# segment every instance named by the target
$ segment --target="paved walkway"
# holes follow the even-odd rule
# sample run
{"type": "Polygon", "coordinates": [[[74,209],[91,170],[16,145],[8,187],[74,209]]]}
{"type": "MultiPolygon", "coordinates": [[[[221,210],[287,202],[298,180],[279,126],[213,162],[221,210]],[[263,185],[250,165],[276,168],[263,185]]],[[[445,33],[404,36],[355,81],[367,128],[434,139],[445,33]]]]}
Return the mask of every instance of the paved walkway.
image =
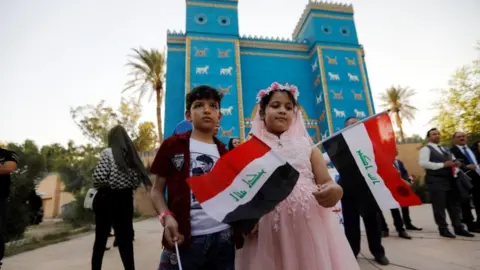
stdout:
{"type": "MultiPolygon", "coordinates": [[[[406,240],[398,238],[393,230],[394,226],[390,224],[391,236],[383,241],[388,257],[393,264],[389,266],[382,267],[364,258],[359,259],[362,270],[381,269],[389,269],[394,270],[398,269],[445,270],[463,270],[480,269],[480,233],[474,239],[460,238],[452,240],[439,237],[433,222],[430,205],[412,208],[411,213],[414,224],[425,229],[419,233],[411,233],[414,238],[413,240],[406,240]]],[[[3,270],[90,270],[90,262],[91,250],[94,238],[92,234],[32,251],[24,253],[5,259],[3,270]]],[[[136,267],[140,270],[156,270],[158,264],[161,247],[161,227],[155,219],[151,219],[135,223],[136,236],[135,247],[136,267]]],[[[117,249],[106,251],[103,270],[116,270],[123,269],[117,249]]],[[[371,255],[366,244],[366,239],[363,239],[362,248],[362,254],[371,260],[371,255]]],[[[392,224],[390,212],[385,212],[387,223],[392,224]]]]}

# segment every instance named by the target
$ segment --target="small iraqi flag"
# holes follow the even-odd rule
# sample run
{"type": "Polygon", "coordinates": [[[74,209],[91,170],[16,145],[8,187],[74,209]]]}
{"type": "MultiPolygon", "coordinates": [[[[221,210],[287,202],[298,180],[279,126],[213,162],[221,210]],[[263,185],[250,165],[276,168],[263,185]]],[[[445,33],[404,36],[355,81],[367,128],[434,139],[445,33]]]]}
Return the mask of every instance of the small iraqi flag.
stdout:
{"type": "Polygon", "coordinates": [[[355,190],[357,196],[362,202],[369,201],[375,201],[382,210],[393,209],[406,206],[421,205],[421,201],[406,182],[401,177],[394,165],[396,153],[396,148],[395,137],[392,125],[388,112],[384,112],[373,116],[363,121],[357,123],[333,135],[322,142],[323,146],[329,155],[331,160],[341,176],[340,180],[345,189],[355,190]]]}
{"type": "Polygon", "coordinates": [[[285,199],[292,191],[299,177],[299,172],[295,169],[278,154],[258,138],[254,136],[247,141],[221,157],[209,173],[199,176],[190,177],[187,181],[191,189],[202,208],[208,215],[222,223],[235,224],[245,228],[245,232],[249,232],[260,218],[274,209],[276,205],[285,199]]]}

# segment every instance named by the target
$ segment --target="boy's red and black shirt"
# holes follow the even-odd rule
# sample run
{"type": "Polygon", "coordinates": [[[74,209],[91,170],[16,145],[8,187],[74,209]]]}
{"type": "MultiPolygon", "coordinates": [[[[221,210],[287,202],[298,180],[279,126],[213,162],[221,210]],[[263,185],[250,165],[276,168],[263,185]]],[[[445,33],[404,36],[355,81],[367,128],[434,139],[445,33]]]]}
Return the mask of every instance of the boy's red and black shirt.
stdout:
{"type": "MultiPolygon", "coordinates": [[[[171,136],[164,140],[160,147],[152,164],[150,172],[158,176],[166,179],[166,184],[168,192],[168,201],[167,203],[169,210],[173,212],[179,226],[179,232],[186,237],[183,245],[190,245],[191,232],[190,219],[190,189],[186,180],[190,177],[190,143],[191,131],[188,132],[171,136]]],[[[227,152],[226,146],[214,136],[215,143],[221,156],[227,152]]],[[[237,247],[241,247],[243,243],[243,235],[236,233],[234,228],[234,240],[237,247]]],[[[165,248],[174,251],[174,247],[168,245],[164,237],[162,242],[165,248]]]]}

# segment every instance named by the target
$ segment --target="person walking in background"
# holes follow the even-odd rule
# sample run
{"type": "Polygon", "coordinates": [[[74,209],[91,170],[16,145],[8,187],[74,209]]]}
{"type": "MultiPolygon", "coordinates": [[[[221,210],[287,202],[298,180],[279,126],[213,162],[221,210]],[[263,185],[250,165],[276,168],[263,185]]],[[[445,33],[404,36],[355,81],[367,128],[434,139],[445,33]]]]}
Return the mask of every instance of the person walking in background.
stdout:
{"type": "MultiPolygon", "coordinates": [[[[409,207],[401,207],[401,214],[399,209],[391,209],[391,213],[394,221],[394,225],[398,233],[400,238],[411,239],[411,236],[404,230],[413,230],[417,231],[422,230],[422,228],[418,228],[412,224],[412,223],[409,211],[409,207]]],[[[398,160],[398,148],[396,151],[396,158],[394,162],[394,166],[399,172],[402,179],[407,182],[411,185],[412,183],[412,179],[409,175],[402,161],[398,160]]],[[[381,216],[382,224],[383,237],[389,237],[389,229],[382,212],[381,216]]]]}
{"type": "Polygon", "coordinates": [[[240,139],[238,138],[233,137],[231,138],[230,139],[228,145],[228,150],[232,150],[239,145],[240,145],[240,139]]]}
{"type": "Polygon", "coordinates": [[[454,175],[453,168],[461,165],[460,161],[454,161],[454,157],[447,148],[439,145],[441,136],[439,129],[433,128],[427,132],[426,137],[428,141],[427,145],[422,148],[419,153],[419,165],[426,170],[425,182],[428,188],[435,221],[438,227],[440,236],[448,238],[455,238],[456,236],[449,231],[446,219],[445,210],[447,210],[454,229],[455,234],[460,236],[473,237],[474,235],[465,230],[461,223],[460,212],[459,195],[457,191],[454,175]]]}
{"type": "Polygon", "coordinates": [[[133,238],[133,215],[134,211],[133,200],[133,192],[142,182],[146,187],[151,185],[149,176],[132,142],[125,129],[121,126],[116,126],[109,131],[108,138],[108,147],[101,152],[100,159],[94,170],[93,179],[93,186],[98,190],[93,202],[93,207],[96,222],[95,235],[92,258],[92,270],[101,270],[102,264],[106,244],[113,225],[116,239],[118,243],[120,255],[125,269],[130,270],[135,269],[134,263],[133,238]]]}
{"type": "Polygon", "coordinates": [[[18,157],[16,153],[0,147],[0,269],[2,266],[2,261],[4,256],[5,250],[5,241],[6,219],[7,203],[10,190],[11,180],[11,175],[17,168],[18,161],[18,157]]]}
{"type": "MultiPolygon", "coordinates": [[[[111,246],[115,247],[118,247],[118,244],[117,239],[114,234],[110,233],[109,236],[110,237],[114,237],[113,245],[111,246]]],[[[135,236],[135,232],[133,229],[132,234],[132,241],[136,240],[135,239],[134,234],[135,236]]],[[[107,246],[106,249],[107,250],[108,250],[111,248],[107,246]]],[[[113,230],[113,227],[112,228],[113,230]]]]}
{"type": "Polygon", "coordinates": [[[460,168],[471,180],[473,187],[471,192],[476,212],[477,219],[474,223],[474,217],[471,210],[471,202],[470,198],[466,199],[461,203],[462,213],[462,222],[466,224],[468,231],[478,233],[480,233],[479,219],[480,215],[480,170],[478,170],[479,165],[479,161],[476,157],[474,152],[467,146],[467,135],[463,132],[455,132],[453,136],[454,144],[451,150],[455,158],[462,162],[462,166],[460,168]]]}

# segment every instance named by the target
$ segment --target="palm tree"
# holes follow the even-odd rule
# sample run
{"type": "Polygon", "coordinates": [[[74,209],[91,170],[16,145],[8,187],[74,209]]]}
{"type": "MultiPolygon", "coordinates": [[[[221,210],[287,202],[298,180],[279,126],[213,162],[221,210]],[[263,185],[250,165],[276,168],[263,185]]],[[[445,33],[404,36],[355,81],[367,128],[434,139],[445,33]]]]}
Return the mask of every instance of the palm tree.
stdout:
{"type": "Polygon", "coordinates": [[[157,116],[157,126],[159,139],[160,143],[163,139],[161,113],[161,106],[163,102],[164,94],[165,64],[165,55],[157,49],[153,49],[147,50],[140,47],[139,49],[132,49],[134,53],[130,58],[127,64],[131,69],[131,71],[129,75],[133,77],[131,80],[126,83],[126,86],[123,92],[134,88],[139,95],[139,100],[143,98],[148,93],[150,93],[150,100],[153,94],[156,94],[157,116]]]}
{"type": "Polygon", "coordinates": [[[380,94],[379,98],[383,102],[380,106],[384,109],[388,109],[391,115],[395,120],[396,125],[399,129],[399,133],[401,140],[401,142],[405,142],[405,139],[403,130],[402,121],[405,120],[410,121],[414,119],[414,114],[418,109],[410,104],[409,106],[410,100],[409,99],[416,94],[415,90],[408,88],[410,87],[394,86],[389,87],[391,88],[386,89],[385,93],[380,94]]]}

